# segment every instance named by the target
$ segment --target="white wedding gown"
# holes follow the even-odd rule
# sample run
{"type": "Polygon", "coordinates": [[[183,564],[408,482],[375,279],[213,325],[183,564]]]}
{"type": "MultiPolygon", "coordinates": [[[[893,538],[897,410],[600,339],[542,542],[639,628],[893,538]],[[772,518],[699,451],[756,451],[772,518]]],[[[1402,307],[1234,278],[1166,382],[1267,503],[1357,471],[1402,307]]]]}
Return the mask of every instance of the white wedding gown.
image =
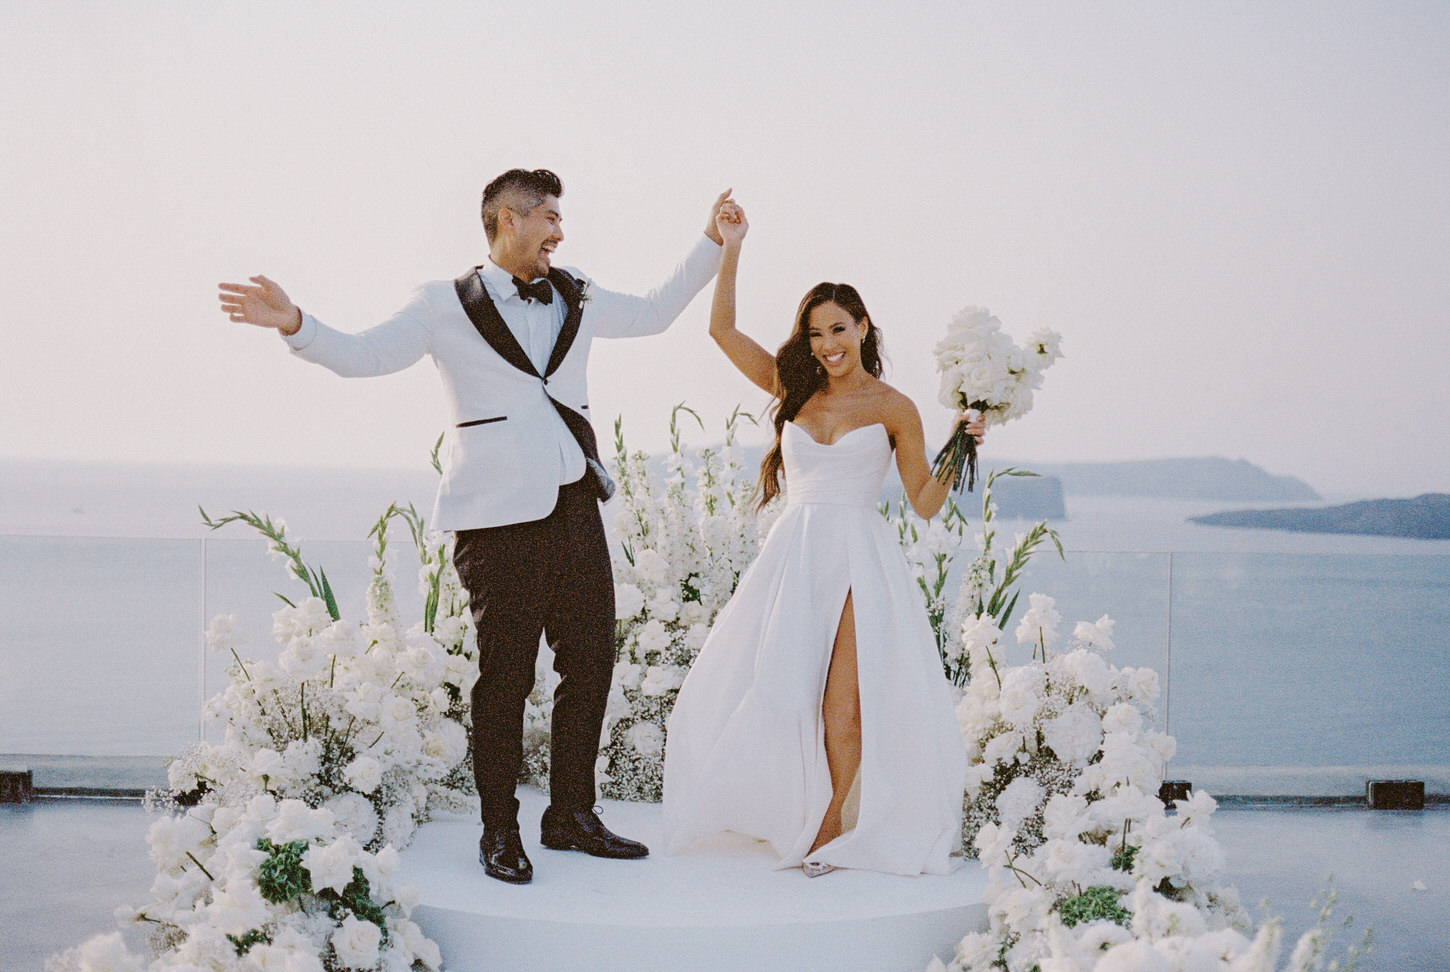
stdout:
{"type": "Polygon", "coordinates": [[[831,445],[818,444],[802,428],[787,422],[781,436],[788,499],[784,510],[728,604],[721,610],[679,693],[668,723],[663,802],[665,853],[678,853],[701,839],[729,831],[767,841],[784,867],[797,866],[808,854],[833,793],[825,750],[821,703],[834,641],[848,592],[853,600],[862,729],[861,763],[846,811],[846,832],[809,857],[834,866],[909,875],[946,873],[959,843],[966,755],[922,597],[892,529],[875,507],[893,453],[885,427],[878,423],[853,430],[831,445]]]}

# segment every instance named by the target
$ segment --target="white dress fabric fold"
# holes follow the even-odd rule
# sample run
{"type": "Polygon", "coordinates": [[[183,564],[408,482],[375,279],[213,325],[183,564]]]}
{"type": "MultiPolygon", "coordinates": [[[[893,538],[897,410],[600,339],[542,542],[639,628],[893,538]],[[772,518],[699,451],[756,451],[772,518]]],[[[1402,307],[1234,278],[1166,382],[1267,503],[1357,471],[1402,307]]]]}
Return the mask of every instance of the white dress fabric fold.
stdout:
{"type": "Polygon", "coordinates": [[[818,444],[802,428],[787,422],[781,436],[788,497],[783,511],[729,603],[721,610],[679,693],[668,723],[663,800],[665,853],[678,853],[715,834],[733,832],[768,842],[784,868],[799,865],[811,849],[832,794],[825,749],[822,698],[834,642],[848,591],[853,599],[862,730],[862,756],[844,833],[809,858],[833,866],[908,875],[948,873],[959,842],[966,755],[923,600],[893,531],[875,507],[893,452],[885,427],[878,423],[853,430],[831,445],[818,444]]]}

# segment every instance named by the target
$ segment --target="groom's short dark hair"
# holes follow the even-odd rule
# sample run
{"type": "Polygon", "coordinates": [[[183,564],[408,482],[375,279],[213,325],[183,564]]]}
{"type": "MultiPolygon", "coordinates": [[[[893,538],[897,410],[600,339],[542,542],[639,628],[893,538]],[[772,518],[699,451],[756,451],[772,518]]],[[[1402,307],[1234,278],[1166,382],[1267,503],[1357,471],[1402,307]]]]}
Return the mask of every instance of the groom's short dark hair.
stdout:
{"type": "Polygon", "coordinates": [[[516,168],[508,170],[491,181],[484,189],[482,200],[481,213],[487,238],[491,244],[497,233],[497,223],[499,210],[506,207],[517,212],[529,212],[547,195],[559,196],[563,194],[562,182],[556,174],[546,169],[527,170],[516,168]]]}

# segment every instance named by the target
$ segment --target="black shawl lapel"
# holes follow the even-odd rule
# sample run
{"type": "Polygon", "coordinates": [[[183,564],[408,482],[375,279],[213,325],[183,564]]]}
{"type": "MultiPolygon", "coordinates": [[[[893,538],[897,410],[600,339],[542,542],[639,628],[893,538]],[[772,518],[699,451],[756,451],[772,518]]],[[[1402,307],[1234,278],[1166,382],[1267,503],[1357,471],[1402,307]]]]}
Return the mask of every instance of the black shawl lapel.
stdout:
{"type": "Polygon", "coordinates": [[[502,357],[510,364],[530,375],[542,378],[499,313],[486,291],[475,268],[455,280],[455,288],[461,303],[468,317],[484,340],[502,357]]]}
{"type": "Polygon", "coordinates": [[[578,333],[582,317],[583,302],[580,286],[568,273],[552,267],[547,277],[565,301],[567,308],[566,316],[549,358],[545,372],[545,377],[553,375],[570,349],[578,333]]]}

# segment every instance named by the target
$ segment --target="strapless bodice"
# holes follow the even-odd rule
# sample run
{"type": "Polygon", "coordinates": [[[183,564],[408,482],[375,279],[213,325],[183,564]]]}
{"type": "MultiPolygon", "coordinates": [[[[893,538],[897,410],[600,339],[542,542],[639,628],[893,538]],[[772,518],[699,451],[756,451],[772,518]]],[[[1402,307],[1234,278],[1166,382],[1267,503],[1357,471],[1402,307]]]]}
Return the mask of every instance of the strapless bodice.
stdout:
{"type": "Polygon", "coordinates": [[[781,442],[785,475],[786,505],[827,504],[872,508],[876,506],[892,453],[889,435],[881,422],[852,429],[831,445],[817,443],[804,429],[788,421],[782,431],[781,442]]]}

